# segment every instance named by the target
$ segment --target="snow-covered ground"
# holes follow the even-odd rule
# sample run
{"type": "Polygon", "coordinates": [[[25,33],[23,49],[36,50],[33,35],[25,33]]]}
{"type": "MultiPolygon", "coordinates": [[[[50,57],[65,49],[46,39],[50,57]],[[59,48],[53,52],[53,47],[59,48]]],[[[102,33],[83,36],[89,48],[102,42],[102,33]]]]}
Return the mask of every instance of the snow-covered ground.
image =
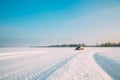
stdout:
{"type": "Polygon", "coordinates": [[[106,74],[109,74],[113,79],[114,80],[120,80],[120,48],[105,48],[101,50],[100,51],[100,52],[95,53],[93,56],[96,61],[99,65],[99,67],[100,65],[102,69],[108,73],[106,74]]]}
{"type": "MultiPolygon", "coordinates": [[[[63,61],[67,60],[68,59],[74,55],[75,55],[75,51],[70,48],[28,48],[24,49],[20,48],[1,48],[0,57],[0,80],[33,80],[38,78],[41,80],[42,80],[42,77],[41,79],[38,77],[41,77],[45,75],[45,73],[43,75],[43,71],[44,73],[45,71],[47,75],[48,73],[46,71],[52,67],[63,61]]],[[[43,79],[45,79],[45,77],[47,77],[50,75],[44,77],[43,79]]]]}
{"type": "Polygon", "coordinates": [[[111,77],[106,74],[96,63],[93,58],[93,54],[99,51],[98,50],[96,47],[96,49],[94,48],[87,48],[83,51],[78,51],[79,54],[76,56],[66,64],[62,67],[55,71],[54,74],[53,74],[47,79],[50,80],[112,80],[111,77]]]}
{"type": "Polygon", "coordinates": [[[114,60],[119,63],[120,55],[120,48],[85,48],[85,50],[81,51],[77,51],[72,48],[0,48],[0,80],[110,80],[114,79],[112,77],[114,76],[109,75],[100,65],[97,61],[100,57],[98,56],[94,58],[94,57],[97,54],[109,57],[109,58],[114,60]]]}

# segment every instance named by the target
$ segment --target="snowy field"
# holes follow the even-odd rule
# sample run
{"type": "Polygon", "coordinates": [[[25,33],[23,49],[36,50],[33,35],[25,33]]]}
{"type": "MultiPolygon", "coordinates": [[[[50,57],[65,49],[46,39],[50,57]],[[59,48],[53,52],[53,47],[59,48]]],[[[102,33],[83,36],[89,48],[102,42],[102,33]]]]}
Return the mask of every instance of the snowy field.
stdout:
{"type": "Polygon", "coordinates": [[[120,48],[85,48],[85,50],[81,51],[77,51],[73,49],[75,48],[0,48],[0,80],[120,80],[120,76],[119,78],[120,72],[120,48]]]}

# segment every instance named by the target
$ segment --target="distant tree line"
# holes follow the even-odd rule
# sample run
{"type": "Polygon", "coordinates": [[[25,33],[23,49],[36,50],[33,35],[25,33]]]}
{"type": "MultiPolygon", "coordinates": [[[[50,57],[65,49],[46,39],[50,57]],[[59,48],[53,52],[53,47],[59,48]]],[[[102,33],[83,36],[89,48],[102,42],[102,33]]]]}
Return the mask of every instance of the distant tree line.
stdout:
{"type": "Polygon", "coordinates": [[[83,44],[63,44],[59,45],[51,45],[47,47],[76,47],[81,46],[85,47],[87,45],[83,44]]]}
{"type": "Polygon", "coordinates": [[[120,47],[120,42],[116,43],[106,42],[108,43],[101,43],[100,45],[96,45],[96,47],[120,47]]]}
{"type": "Polygon", "coordinates": [[[116,43],[106,42],[108,43],[103,43],[94,45],[90,45],[80,44],[67,44],[55,45],[51,45],[47,47],[76,47],[80,46],[87,47],[120,47],[120,42],[116,43]]]}
{"type": "Polygon", "coordinates": [[[42,48],[47,47],[80,47],[78,46],[87,47],[120,47],[120,42],[116,43],[106,42],[108,43],[103,43],[94,45],[90,45],[80,44],[65,44],[57,45],[43,46],[30,46],[28,47],[37,48],[35,47],[40,48],[44,47],[42,48]]]}

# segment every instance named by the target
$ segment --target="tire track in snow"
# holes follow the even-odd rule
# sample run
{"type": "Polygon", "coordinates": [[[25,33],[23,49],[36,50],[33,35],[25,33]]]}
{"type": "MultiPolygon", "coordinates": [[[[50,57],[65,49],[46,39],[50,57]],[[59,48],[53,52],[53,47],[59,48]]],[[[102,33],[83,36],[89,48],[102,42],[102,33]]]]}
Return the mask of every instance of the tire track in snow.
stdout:
{"type": "Polygon", "coordinates": [[[41,75],[38,76],[34,79],[32,80],[45,80],[53,73],[58,69],[64,65],[74,57],[79,54],[76,54],[66,59],[52,67],[45,71],[39,74],[41,75]]]}
{"type": "MultiPolygon", "coordinates": [[[[19,80],[17,79],[22,80],[44,80],[48,78],[46,77],[49,77],[52,73],[65,64],[75,56],[78,54],[76,54],[68,58],[63,60],[63,61],[57,63],[56,66],[53,62],[53,66],[47,69],[47,71],[45,68],[45,71],[41,71],[39,68],[32,70],[34,69],[31,69],[29,62],[26,66],[26,64],[21,65],[18,67],[13,68],[13,70],[12,70],[8,73],[4,75],[5,76],[1,78],[3,79],[0,79],[1,80],[19,80]],[[24,72],[21,72],[22,71],[24,72]]],[[[31,65],[33,66],[38,66],[38,68],[40,64],[39,63],[39,59],[38,61],[36,60],[31,63],[35,62],[36,63],[31,65]]],[[[46,66],[52,65],[50,64],[46,66]]]]}
{"type": "MultiPolygon", "coordinates": [[[[30,51],[24,52],[24,51],[22,52],[21,50],[21,53],[23,56],[15,55],[15,56],[13,55],[13,57],[9,56],[5,56],[1,58],[0,59],[0,80],[36,80],[43,75],[44,75],[44,79],[45,79],[51,75],[55,70],[59,68],[63,65],[67,63],[72,56],[75,56],[75,51],[70,48],[59,48],[55,49],[46,49],[44,50],[49,52],[43,53],[41,52],[41,48],[36,54],[36,50],[35,53],[33,50],[32,52],[30,51]],[[29,52],[30,52],[31,55],[29,55],[29,52]],[[25,53],[26,56],[24,56],[24,54],[25,53]]],[[[14,53],[10,53],[12,54],[14,53]]]]}

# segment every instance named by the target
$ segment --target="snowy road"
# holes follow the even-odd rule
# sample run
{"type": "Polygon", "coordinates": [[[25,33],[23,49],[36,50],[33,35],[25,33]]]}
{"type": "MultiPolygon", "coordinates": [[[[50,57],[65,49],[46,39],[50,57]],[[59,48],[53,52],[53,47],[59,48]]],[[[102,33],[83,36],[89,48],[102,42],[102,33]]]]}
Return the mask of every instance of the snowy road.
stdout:
{"type": "Polygon", "coordinates": [[[120,58],[120,54],[111,54],[114,53],[120,53],[120,49],[116,49],[98,48],[85,48],[85,50],[81,51],[77,51],[72,48],[25,48],[21,49],[15,48],[14,49],[12,48],[6,49],[8,48],[1,48],[0,51],[0,80],[112,80],[112,79],[97,63],[93,57],[95,56],[92,56],[96,53],[106,53],[103,55],[106,55],[111,58],[114,59],[119,62],[120,58]]]}
{"type": "Polygon", "coordinates": [[[97,52],[95,51],[100,51],[97,49],[89,48],[85,50],[80,52],[79,54],[72,59],[66,64],[60,68],[55,71],[54,74],[53,74],[47,79],[50,80],[112,80],[112,78],[105,72],[101,69],[102,68],[98,66],[93,58],[93,54],[97,52]]]}

